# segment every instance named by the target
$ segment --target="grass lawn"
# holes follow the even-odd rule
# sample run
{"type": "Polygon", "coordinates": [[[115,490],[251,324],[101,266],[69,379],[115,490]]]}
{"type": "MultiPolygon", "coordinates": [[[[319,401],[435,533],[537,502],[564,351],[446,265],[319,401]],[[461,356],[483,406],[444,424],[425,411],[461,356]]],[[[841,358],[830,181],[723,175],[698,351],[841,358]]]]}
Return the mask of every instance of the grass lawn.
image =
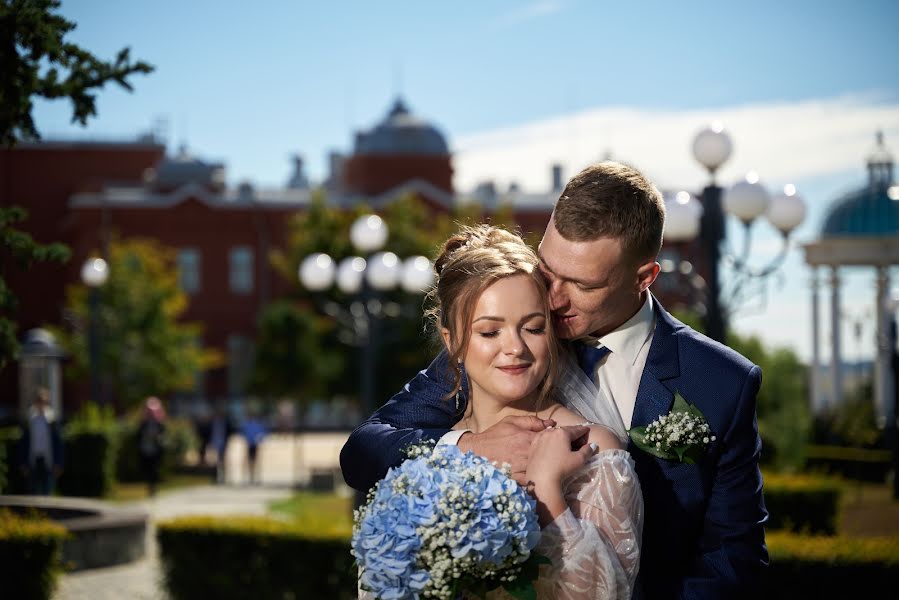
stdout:
{"type": "MultiPolygon", "coordinates": [[[[143,500],[149,497],[147,483],[139,482],[120,483],[116,484],[111,495],[105,499],[114,502],[127,502],[143,500]]],[[[168,490],[205,485],[209,485],[211,481],[209,476],[202,475],[173,474],[157,486],[157,493],[164,492],[168,490]]]]}
{"type": "Polygon", "coordinates": [[[305,529],[317,532],[333,532],[350,537],[352,530],[352,496],[346,497],[333,493],[302,491],[296,493],[289,498],[271,503],[268,508],[276,516],[288,519],[305,529]]]}

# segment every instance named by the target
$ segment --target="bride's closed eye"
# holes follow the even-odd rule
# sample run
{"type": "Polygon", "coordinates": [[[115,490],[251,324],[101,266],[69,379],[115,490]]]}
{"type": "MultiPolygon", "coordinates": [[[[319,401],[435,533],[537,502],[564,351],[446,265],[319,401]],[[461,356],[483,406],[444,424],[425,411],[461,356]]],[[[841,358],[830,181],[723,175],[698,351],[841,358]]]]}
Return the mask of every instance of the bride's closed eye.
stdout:
{"type": "Polygon", "coordinates": [[[499,333],[499,330],[493,330],[491,331],[480,331],[475,333],[481,337],[488,338],[492,338],[496,337],[499,333]]]}

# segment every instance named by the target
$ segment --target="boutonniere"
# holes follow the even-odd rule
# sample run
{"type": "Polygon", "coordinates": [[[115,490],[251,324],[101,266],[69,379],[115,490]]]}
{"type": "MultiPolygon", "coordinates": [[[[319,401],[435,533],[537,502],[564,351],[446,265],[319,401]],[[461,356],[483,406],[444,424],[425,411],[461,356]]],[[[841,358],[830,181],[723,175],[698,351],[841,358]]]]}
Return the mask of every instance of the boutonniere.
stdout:
{"type": "Polygon", "coordinates": [[[676,391],[673,407],[668,414],[662,416],[645,426],[633,427],[628,434],[637,447],[650,454],[659,458],[693,464],[697,462],[709,444],[716,439],[701,411],[689,403],[676,391]]]}

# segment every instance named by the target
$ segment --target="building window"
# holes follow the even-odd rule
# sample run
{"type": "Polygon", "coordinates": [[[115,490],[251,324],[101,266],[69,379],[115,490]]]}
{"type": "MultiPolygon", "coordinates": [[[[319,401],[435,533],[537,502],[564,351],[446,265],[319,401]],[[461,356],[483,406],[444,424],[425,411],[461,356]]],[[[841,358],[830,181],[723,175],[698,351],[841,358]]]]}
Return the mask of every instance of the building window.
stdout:
{"type": "Polygon", "coordinates": [[[230,288],[232,292],[240,294],[247,294],[252,292],[254,283],[253,278],[253,248],[246,246],[241,246],[230,249],[229,259],[229,274],[230,288]]]}
{"type": "Polygon", "coordinates": [[[195,294],[199,292],[201,287],[200,283],[201,261],[199,250],[191,248],[183,248],[178,251],[177,261],[179,276],[179,284],[182,290],[188,294],[195,294]]]}
{"type": "Polygon", "coordinates": [[[244,393],[246,384],[251,370],[253,358],[253,347],[251,339],[241,335],[233,334],[228,336],[227,344],[228,348],[228,394],[232,397],[240,396],[244,393]]]}

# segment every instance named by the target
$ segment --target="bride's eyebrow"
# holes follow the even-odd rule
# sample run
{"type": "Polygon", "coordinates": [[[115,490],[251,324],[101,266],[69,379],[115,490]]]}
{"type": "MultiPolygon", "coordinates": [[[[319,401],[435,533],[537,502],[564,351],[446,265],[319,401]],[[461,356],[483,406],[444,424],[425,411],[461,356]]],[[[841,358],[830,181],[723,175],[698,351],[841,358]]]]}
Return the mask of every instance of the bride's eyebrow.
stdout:
{"type": "MultiPolygon", "coordinates": [[[[497,316],[484,315],[477,318],[472,321],[472,324],[476,323],[480,321],[489,321],[504,322],[507,320],[503,317],[497,316]]],[[[541,312],[533,312],[521,318],[519,322],[525,322],[534,318],[541,317],[545,317],[545,314],[541,312]]]]}
{"type": "Polygon", "coordinates": [[[472,324],[485,320],[491,321],[504,322],[505,318],[497,316],[493,316],[485,315],[486,316],[481,316],[473,320],[472,324]]]}

